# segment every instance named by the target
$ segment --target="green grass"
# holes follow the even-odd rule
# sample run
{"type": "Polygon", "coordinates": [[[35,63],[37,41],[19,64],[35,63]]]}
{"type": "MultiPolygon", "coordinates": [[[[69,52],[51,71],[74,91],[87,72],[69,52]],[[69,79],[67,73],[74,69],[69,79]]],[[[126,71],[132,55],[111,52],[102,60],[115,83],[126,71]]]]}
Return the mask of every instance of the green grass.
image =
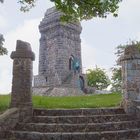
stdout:
{"type": "Polygon", "coordinates": [[[0,95],[0,112],[2,112],[6,110],[9,106],[10,100],[10,95],[0,95]]]}
{"type": "Polygon", "coordinates": [[[69,97],[43,97],[35,96],[33,97],[33,101],[34,107],[41,108],[93,108],[106,107],[110,107],[119,106],[121,99],[121,94],[108,94],[104,95],[95,95],[85,96],[69,97]]]}
{"type": "MultiPolygon", "coordinates": [[[[37,96],[33,96],[33,104],[35,108],[91,108],[108,107],[112,107],[119,106],[121,99],[121,94],[115,93],[111,94],[109,94],[95,95],[84,96],[70,97],[51,97],[37,96]]],[[[1,112],[7,109],[9,105],[10,100],[10,96],[8,95],[0,95],[0,112],[1,112]]]]}

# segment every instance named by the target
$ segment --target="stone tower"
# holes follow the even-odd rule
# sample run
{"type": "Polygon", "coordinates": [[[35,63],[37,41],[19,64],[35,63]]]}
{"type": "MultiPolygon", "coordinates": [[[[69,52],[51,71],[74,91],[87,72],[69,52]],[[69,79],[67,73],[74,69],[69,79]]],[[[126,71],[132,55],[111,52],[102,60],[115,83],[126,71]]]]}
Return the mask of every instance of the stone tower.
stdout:
{"type": "Polygon", "coordinates": [[[49,8],[45,14],[45,16],[41,22],[39,26],[39,30],[41,34],[40,42],[39,59],[39,75],[35,76],[34,79],[34,93],[40,94],[43,95],[57,96],[64,95],[76,95],[80,93],[83,94],[82,90],[84,90],[84,79],[82,75],[82,71],[81,50],[81,41],[80,36],[82,28],[81,27],[80,23],[73,23],[65,24],[60,21],[60,16],[61,18],[62,13],[58,11],[54,8],[49,8]]]}

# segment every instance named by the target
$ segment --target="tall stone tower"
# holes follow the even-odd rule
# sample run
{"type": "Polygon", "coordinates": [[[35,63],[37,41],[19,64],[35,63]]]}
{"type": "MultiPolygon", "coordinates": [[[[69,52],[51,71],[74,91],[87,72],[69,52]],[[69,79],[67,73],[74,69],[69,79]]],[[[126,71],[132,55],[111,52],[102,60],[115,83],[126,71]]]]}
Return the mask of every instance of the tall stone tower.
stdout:
{"type": "Polygon", "coordinates": [[[54,8],[49,8],[45,14],[45,16],[41,22],[39,26],[39,28],[41,35],[40,41],[39,68],[39,75],[35,76],[34,79],[34,93],[44,95],[55,96],[68,95],[73,95],[82,94],[85,86],[84,79],[82,75],[82,71],[81,50],[81,43],[80,34],[82,29],[80,23],[73,23],[65,24],[60,21],[60,16],[61,18],[62,13],[58,11],[54,8]]]}

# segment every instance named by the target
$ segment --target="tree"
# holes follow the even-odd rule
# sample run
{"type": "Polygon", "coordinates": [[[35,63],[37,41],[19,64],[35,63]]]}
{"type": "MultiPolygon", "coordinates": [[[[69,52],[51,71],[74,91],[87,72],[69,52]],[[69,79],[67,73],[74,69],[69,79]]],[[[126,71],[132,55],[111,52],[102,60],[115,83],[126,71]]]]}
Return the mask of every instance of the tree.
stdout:
{"type": "MultiPolygon", "coordinates": [[[[7,49],[3,47],[3,45],[4,39],[2,34],[0,34],[0,55],[3,55],[8,53],[7,49]]],[[[3,3],[3,0],[0,0],[1,3],[3,3]]]]}
{"type": "Polygon", "coordinates": [[[94,87],[99,90],[100,90],[104,89],[108,87],[110,83],[110,81],[104,69],[101,69],[97,67],[95,69],[91,69],[87,70],[87,78],[88,86],[94,87]]]}
{"type": "Polygon", "coordinates": [[[112,86],[111,91],[114,92],[121,92],[122,90],[122,78],[121,67],[116,67],[112,69],[112,75],[111,79],[112,83],[111,82],[112,86]]]}
{"type": "Polygon", "coordinates": [[[116,64],[112,69],[111,86],[112,84],[111,91],[114,92],[121,92],[122,90],[122,76],[120,64],[120,60],[121,56],[124,54],[124,51],[127,46],[128,45],[120,45],[116,47],[116,50],[115,54],[117,57],[116,64]]]}
{"type": "MultiPolygon", "coordinates": [[[[49,1],[54,2],[57,9],[64,13],[65,14],[61,17],[62,21],[66,21],[67,22],[72,21],[76,21],[92,19],[92,18],[97,17],[106,18],[108,14],[112,13],[116,18],[117,14],[117,11],[119,7],[119,3],[123,0],[51,0],[49,1]]],[[[37,0],[19,0],[17,1],[21,4],[21,8],[20,10],[25,12],[34,7],[37,0]]],[[[2,46],[3,44],[3,38],[1,35],[0,45],[1,43],[0,50],[1,51],[0,55],[7,54],[7,50],[2,46]]],[[[0,0],[1,3],[5,2],[3,1],[5,0],[0,0]]]]}
{"type": "Polygon", "coordinates": [[[4,40],[3,35],[0,34],[0,55],[3,55],[8,53],[7,49],[3,47],[3,44],[4,40]]]}
{"type": "MultiPolygon", "coordinates": [[[[50,1],[55,3],[56,8],[64,13],[63,17],[62,15],[62,20],[66,21],[77,20],[86,20],[91,19],[95,17],[97,17],[106,18],[108,14],[112,13],[115,17],[117,16],[117,12],[119,7],[119,3],[123,0],[50,0],[50,1]]],[[[21,10],[23,11],[27,11],[31,8],[35,6],[35,2],[38,0],[19,0],[19,2],[21,5],[21,10]]]]}

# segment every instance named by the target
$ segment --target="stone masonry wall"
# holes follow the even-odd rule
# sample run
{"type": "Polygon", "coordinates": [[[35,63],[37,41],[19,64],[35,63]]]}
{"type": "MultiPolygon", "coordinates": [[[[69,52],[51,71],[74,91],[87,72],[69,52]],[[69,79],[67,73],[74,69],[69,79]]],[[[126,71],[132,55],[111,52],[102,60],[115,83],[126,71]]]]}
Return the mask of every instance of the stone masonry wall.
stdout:
{"type": "Polygon", "coordinates": [[[0,116],[0,140],[3,136],[4,138],[7,134],[4,132],[8,130],[13,130],[15,126],[16,126],[19,121],[19,112],[18,108],[12,108],[7,110],[2,114],[0,116]]]}
{"type": "Polygon", "coordinates": [[[41,91],[39,89],[40,87],[43,92],[46,85],[46,92],[49,88],[58,87],[62,87],[75,88],[79,89],[79,76],[82,75],[82,70],[81,49],[81,41],[80,36],[82,28],[81,27],[80,23],[75,23],[65,24],[60,21],[60,16],[61,18],[62,13],[58,11],[54,8],[49,8],[51,9],[48,9],[44,17],[39,26],[40,33],[41,33],[40,45],[39,64],[39,75],[35,76],[34,79],[34,92],[39,91],[41,91]],[[69,62],[71,57],[74,57],[79,62],[80,68],[79,72],[73,72],[75,71],[69,69],[70,62],[69,62]]]}
{"type": "Polygon", "coordinates": [[[123,88],[123,105],[126,111],[126,112],[131,113],[135,113],[135,106],[134,104],[135,100],[140,100],[140,53],[138,47],[134,45],[131,45],[125,49],[124,56],[121,58],[122,70],[123,88]]]}

